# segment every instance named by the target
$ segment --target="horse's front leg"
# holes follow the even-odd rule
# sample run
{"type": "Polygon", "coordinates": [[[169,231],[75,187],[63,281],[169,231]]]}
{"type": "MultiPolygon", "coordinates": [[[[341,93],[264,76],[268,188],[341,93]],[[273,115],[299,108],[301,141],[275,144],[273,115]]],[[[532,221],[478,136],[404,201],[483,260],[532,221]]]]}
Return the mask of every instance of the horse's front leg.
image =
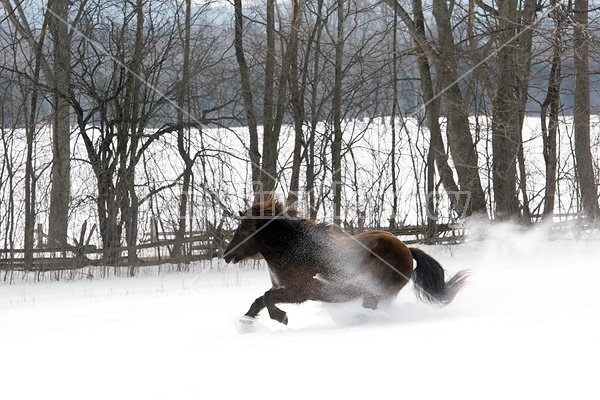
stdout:
{"type": "Polygon", "coordinates": [[[265,306],[264,296],[260,296],[254,301],[245,316],[251,318],[255,318],[265,306]]]}
{"type": "Polygon", "coordinates": [[[271,318],[286,325],[288,324],[288,318],[286,312],[276,307],[276,304],[281,303],[301,303],[308,300],[308,294],[301,290],[297,289],[291,289],[284,287],[280,288],[272,289],[266,292],[263,297],[265,305],[271,318]]]}

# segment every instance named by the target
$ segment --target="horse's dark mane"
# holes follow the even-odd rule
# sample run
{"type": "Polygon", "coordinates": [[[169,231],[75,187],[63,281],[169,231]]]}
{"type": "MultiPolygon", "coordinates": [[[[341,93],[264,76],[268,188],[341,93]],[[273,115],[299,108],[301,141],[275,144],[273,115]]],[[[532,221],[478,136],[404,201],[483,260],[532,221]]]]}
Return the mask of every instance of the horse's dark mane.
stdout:
{"type": "Polygon", "coordinates": [[[286,205],[274,196],[269,196],[266,201],[254,203],[251,208],[247,211],[247,215],[253,217],[269,218],[270,217],[277,218],[279,217],[290,220],[293,225],[299,224],[325,233],[333,233],[332,224],[327,222],[317,222],[304,216],[302,212],[292,205],[286,205]]]}
{"type": "Polygon", "coordinates": [[[309,224],[315,224],[315,222],[302,216],[301,212],[294,206],[287,206],[281,201],[273,196],[269,196],[269,198],[262,202],[258,202],[253,204],[249,211],[252,216],[257,217],[282,217],[292,219],[302,220],[309,224]]]}

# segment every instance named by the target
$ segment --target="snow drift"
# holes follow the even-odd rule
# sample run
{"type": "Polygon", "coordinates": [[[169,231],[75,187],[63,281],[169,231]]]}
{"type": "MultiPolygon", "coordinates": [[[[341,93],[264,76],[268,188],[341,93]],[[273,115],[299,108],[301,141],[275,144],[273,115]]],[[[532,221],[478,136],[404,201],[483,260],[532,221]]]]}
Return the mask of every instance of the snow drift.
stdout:
{"type": "Polygon", "coordinates": [[[30,279],[23,283],[0,286],[0,392],[4,399],[120,399],[277,398],[418,398],[422,399],[597,398],[599,390],[596,383],[600,353],[600,297],[598,293],[600,248],[599,233],[556,233],[547,229],[524,231],[508,226],[470,228],[474,239],[459,246],[421,246],[452,274],[463,268],[471,269],[470,282],[448,308],[433,308],[417,302],[408,287],[401,291],[397,299],[378,311],[363,310],[358,302],[330,305],[311,303],[282,306],[292,317],[287,328],[261,315],[252,334],[240,334],[238,320],[252,300],[270,287],[267,271],[246,266],[208,269],[199,265],[190,272],[120,278],[35,283],[30,279]]]}

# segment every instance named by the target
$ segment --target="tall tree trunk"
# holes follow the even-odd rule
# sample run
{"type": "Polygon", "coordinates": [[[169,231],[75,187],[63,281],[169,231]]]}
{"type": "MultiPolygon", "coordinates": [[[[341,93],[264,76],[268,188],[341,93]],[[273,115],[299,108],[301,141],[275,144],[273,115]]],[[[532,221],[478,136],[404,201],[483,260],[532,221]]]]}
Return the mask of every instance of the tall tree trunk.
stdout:
{"type": "Polygon", "coordinates": [[[67,236],[70,193],[70,107],[67,99],[69,95],[71,59],[69,30],[67,25],[70,0],[49,0],[48,6],[52,15],[49,20],[49,31],[54,43],[53,52],[54,60],[53,105],[52,128],[53,157],[52,168],[52,184],[50,194],[50,204],[48,238],[48,244],[52,246],[63,246],[67,244],[67,236]]]}
{"type": "Polygon", "coordinates": [[[280,57],[281,61],[278,78],[275,86],[275,77],[277,56],[275,46],[276,29],[275,24],[275,0],[267,0],[267,53],[266,62],[265,85],[264,122],[263,153],[262,168],[261,167],[263,190],[267,193],[274,191],[278,180],[278,170],[277,166],[278,156],[278,144],[285,113],[287,102],[286,96],[290,70],[290,58],[289,45],[280,57]]]}
{"type": "Polygon", "coordinates": [[[190,51],[191,29],[191,0],[186,0],[185,7],[184,36],[182,77],[179,83],[177,98],[177,122],[178,126],[177,137],[177,146],[179,153],[182,158],[184,163],[184,167],[182,187],[179,209],[179,222],[175,237],[175,241],[172,252],[174,258],[180,257],[182,253],[183,240],[186,232],[187,212],[191,179],[192,174],[193,160],[190,156],[189,151],[185,143],[184,112],[185,102],[188,92],[190,81],[190,51]]]}
{"type": "MultiPolygon", "coordinates": [[[[133,54],[128,65],[126,88],[123,121],[120,138],[122,144],[120,158],[121,163],[119,184],[120,202],[122,220],[125,225],[126,239],[128,250],[128,262],[133,267],[137,262],[137,230],[139,201],[135,187],[135,168],[137,164],[138,150],[140,139],[143,135],[144,123],[140,120],[139,113],[141,102],[141,89],[142,83],[140,78],[144,49],[144,27],[145,23],[144,0],[136,0],[135,8],[136,18],[136,30],[133,54]]],[[[132,277],[134,272],[133,268],[129,270],[132,277]]]]}
{"type": "Polygon", "coordinates": [[[345,18],[344,11],[344,0],[337,0],[337,33],[335,47],[335,56],[333,98],[332,110],[333,112],[333,136],[331,145],[332,159],[332,179],[334,218],[334,223],[341,227],[342,166],[341,159],[342,136],[341,117],[342,88],[343,68],[344,34],[344,22],[345,18]]]}
{"type": "Polygon", "coordinates": [[[600,210],[598,204],[598,195],[592,161],[590,142],[590,94],[589,71],[589,43],[591,39],[588,22],[588,15],[589,5],[588,0],[575,0],[573,17],[575,85],[574,92],[574,124],[575,150],[577,173],[583,206],[584,213],[591,219],[597,219],[600,215],[600,210]]]}
{"type": "MultiPolygon", "coordinates": [[[[447,191],[458,191],[452,172],[447,163],[448,158],[444,150],[440,126],[440,98],[434,94],[434,87],[427,55],[415,38],[418,51],[417,56],[419,67],[421,89],[425,110],[427,123],[430,133],[430,145],[427,156],[426,174],[426,184],[427,188],[426,199],[426,226],[425,239],[430,242],[436,235],[437,226],[435,186],[435,164],[437,163],[442,181],[447,191]]],[[[425,20],[421,0],[413,0],[414,23],[416,27],[416,32],[414,36],[425,37],[425,20]]],[[[456,197],[450,196],[454,208],[456,208],[456,197]]]]}
{"type": "MultiPolygon", "coordinates": [[[[543,216],[551,220],[554,211],[556,190],[557,156],[557,138],[559,118],[561,75],[561,69],[563,48],[562,41],[562,31],[564,22],[561,15],[555,11],[550,16],[554,18],[555,22],[555,27],[552,40],[553,44],[553,52],[547,94],[545,99],[541,106],[541,122],[543,145],[543,152],[545,163],[546,180],[544,202],[543,216]],[[548,117],[548,107],[550,112],[548,117]]],[[[554,5],[556,8],[556,1],[554,5]]]]}
{"type": "Polygon", "coordinates": [[[425,19],[421,0],[412,0],[413,14],[413,20],[397,0],[383,0],[397,13],[409,30],[416,45],[419,67],[421,91],[425,108],[427,124],[431,134],[430,146],[432,146],[435,157],[435,162],[439,171],[442,184],[448,194],[452,209],[462,215],[463,211],[460,206],[457,197],[452,195],[460,191],[454,179],[453,172],[448,163],[448,156],[445,151],[440,126],[440,107],[439,96],[435,96],[433,82],[430,69],[429,60],[437,57],[425,34],[425,19]]]}
{"type": "Polygon", "coordinates": [[[251,167],[251,175],[253,188],[255,199],[262,187],[260,187],[261,157],[259,152],[257,118],[253,98],[249,70],[245,56],[243,42],[243,31],[244,22],[242,0],[234,0],[235,16],[235,26],[234,43],[236,58],[240,71],[240,79],[244,104],[246,115],[246,122],[248,126],[249,134],[249,152],[251,167]]]}
{"type": "Polygon", "coordinates": [[[397,186],[396,178],[397,176],[396,167],[397,128],[396,123],[397,112],[399,105],[398,80],[397,82],[399,57],[398,56],[398,12],[394,9],[393,33],[392,53],[393,51],[392,66],[392,87],[393,95],[391,115],[391,131],[392,135],[391,152],[391,164],[392,186],[392,208],[389,220],[389,224],[392,229],[397,228],[398,199],[397,186]]]}
{"type": "Polygon", "coordinates": [[[43,49],[46,33],[48,17],[49,13],[46,13],[37,45],[33,75],[33,80],[34,84],[31,95],[31,100],[26,127],[26,135],[27,151],[25,177],[25,223],[24,236],[25,263],[26,267],[31,267],[33,260],[34,236],[34,228],[36,216],[35,211],[35,193],[36,183],[33,166],[34,138],[36,127],[36,121],[39,90],[37,86],[39,79],[42,65],[43,49]]]}
{"type": "Polygon", "coordinates": [[[529,200],[527,190],[527,184],[526,164],[524,151],[523,132],[527,102],[529,98],[529,85],[531,73],[531,67],[533,39],[534,31],[533,26],[538,8],[538,0],[524,0],[522,10],[518,14],[520,18],[519,26],[521,27],[518,33],[518,72],[517,76],[518,82],[517,88],[519,92],[520,100],[518,115],[519,115],[518,146],[517,157],[519,172],[519,176],[518,187],[521,193],[523,199],[522,208],[522,222],[527,223],[531,223],[531,212],[529,206],[529,200]]]}
{"type": "MultiPolygon", "coordinates": [[[[458,73],[458,50],[454,40],[454,34],[451,24],[451,10],[444,0],[433,0],[433,12],[437,26],[440,52],[436,60],[438,67],[438,79],[442,80],[442,89],[441,94],[448,118],[448,143],[456,170],[461,191],[468,192],[469,196],[460,194],[459,201],[459,213],[467,216],[473,214],[487,214],[485,196],[479,174],[478,159],[470,129],[468,108],[464,100],[458,83],[460,79],[458,73]],[[467,203],[470,195],[469,205],[467,203]]],[[[448,193],[451,196],[459,194],[448,193]]]]}
{"type": "Polygon", "coordinates": [[[263,110],[263,144],[261,176],[260,182],[264,185],[262,189],[265,193],[269,193],[274,190],[276,183],[277,144],[279,135],[275,135],[276,127],[273,119],[275,104],[274,93],[276,53],[275,46],[275,0],[267,0],[266,21],[266,31],[267,43],[265,67],[265,84],[263,110]]]}
{"type": "Polygon", "coordinates": [[[304,90],[300,88],[299,81],[300,81],[298,59],[298,33],[301,26],[302,16],[302,12],[304,4],[304,0],[292,0],[292,20],[288,51],[290,68],[289,81],[291,97],[291,104],[294,121],[294,129],[295,135],[292,165],[292,171],[290,183],[290,189],[287,201],[290,204],[295,203],[298,199],[300,171],[302,157],[302,148],[304,136],[303,130],[304,120],[304,90]]]}
{"type": "Polygon", "coordinates": [[[85,146],[89,161],[96,178],[97,196],[96,201],[98,213],[99,229],[102,241],[103,253],[103,261],[110,265],[116,263],[120,254],[117,249],[121,244],[121,226],[118,222],[119,208],[117,202],[117,191],[113,182],[114,169],[116,166],[113,160],[114,153],[112,149],[114,137],[112,128],[102,133],[97,151],[87,126],[82,107],[73,98],[73,102],[80,136],[85,146]]]}
{"type": "Polygon", "coordinates": [[[436,197],[435,174],[435,150],[434,146],[430,144],[427,155],[427,163],[426,168],[427,176],[426,187],[427,185],[426,204],[427,211],[426,214],[427,219],[425,237],[426,241],[432,243],[437,234],[437,224],[436,197]]]}
{"type": "MultiPolygon", "coordinates": [[[[314,46],[313,54],[314,54],[312,66],[314,73],[310,86],[311,97],[310,98],[310,106],[311,110],[310,119],[310,124],[307,142],[306,173],[306,189],[308,193],[308,212],[311,219],[317,219],[318,201],[316,194],[315,177],[315,164],[316,160],[315,147],[315,140],[317,125],[319,122],[319,108],[318,93],[319,83],[318,72],[321,65],[321,56],[320,44],[324,26],[323,19],[323,12],[324,0],[317,0],[317,14],[314,29],[308,44],[306,53],[309,54],[311,42],[314,46]]],[[[305,70],[308,75],[308,67],[309,57],[307,56],[305,61],[306,65],[305,70]]]]}
{"type": "Polygon", "coordinates": [[[34,234],[35,214],[35,180],[33,166],[34,134],[36,125],[35,118],[37,107],[37,89],[33,87],[33,92],[31,98],[31,103],[29,111],[28,121],[25,127],[27,148],[27,157],[25,161],[25,204],[24,255],[25,266],[28,268],[31,267],[33,260],[34,234]]]}
{"type": "Polygon", "coordinates": [[[514,41],[517,36],[517,22],[518,0],[507,0],[500,3],[498,13],[499,18],[497,43],[499,48],[497,55],[497,62],[498,76],[496,92],[493,102],[492,137],[493,161],[493,177],[496,219],[503,220],[519,217],[519,204],[517,196],[517,154],[519,149],[520,125],[519,111],[520,107],[520,95],[518,87],[518,50],[517,45],[514,41]]]}
{"type": "MultiPolygon", "coordinates": [[[[420,81],[421,90],[425,107],[427,125],[430,132],[430,146],[433,152],[434,158],[438,168],[442,184],[449,196],[452,208],[460,213],[460,208],[456,197],[451,194],[458,193],[459,189],[454,179],[453,172],[448,163],[448,157],[445,151],[440,126],[440,97],[435,95],[433,82],[429,63],[427,55],[421,44],[425,34],[425,20],[421,0],[412,0],[413,7],[415,31],[413,37],[418,37],[421,39],[415,41],[417,45],[417,57],[419,65],[420,81]]],[[[432,235],[435,222],[433,210],[433,206],[429,203],[435,200],[433,191],[434,183],[432,182],[428,187],[427,200],[428,202],[427,207],[429,216],[428,221],[428,235],[432,235]]],[[[435,169],[430,155],[428,155],[428,164],[427,168],[435,169]]],[[[429,172],[428,177],[433,180],[433,174],[429,172]]]]}

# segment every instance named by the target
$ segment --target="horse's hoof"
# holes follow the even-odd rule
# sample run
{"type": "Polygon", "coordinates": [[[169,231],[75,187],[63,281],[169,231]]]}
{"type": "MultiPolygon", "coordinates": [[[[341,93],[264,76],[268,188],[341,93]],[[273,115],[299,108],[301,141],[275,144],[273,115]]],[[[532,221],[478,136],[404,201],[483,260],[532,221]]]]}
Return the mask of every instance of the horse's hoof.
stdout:
{"type": "Polygon", "coordinates": [[[288,317],[289,316],[285,315],[284,316],[280,322],[285,325],[288,325],[288,317]]]}

